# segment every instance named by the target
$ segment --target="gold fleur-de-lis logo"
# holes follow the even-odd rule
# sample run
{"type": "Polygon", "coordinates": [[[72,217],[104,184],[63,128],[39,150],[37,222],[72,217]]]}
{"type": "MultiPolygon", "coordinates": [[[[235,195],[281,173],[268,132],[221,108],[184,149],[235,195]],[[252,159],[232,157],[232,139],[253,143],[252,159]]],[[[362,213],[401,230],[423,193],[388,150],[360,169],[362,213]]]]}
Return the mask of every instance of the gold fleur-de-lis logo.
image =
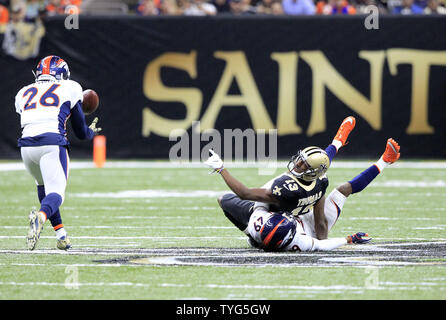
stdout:
{"type": "Polygon", "coordinates": [[[281,194],[281,189],[283,189],[278,187],[278,186],[275,186],[273,190],[273,194],[280,196],[281,194]]]}

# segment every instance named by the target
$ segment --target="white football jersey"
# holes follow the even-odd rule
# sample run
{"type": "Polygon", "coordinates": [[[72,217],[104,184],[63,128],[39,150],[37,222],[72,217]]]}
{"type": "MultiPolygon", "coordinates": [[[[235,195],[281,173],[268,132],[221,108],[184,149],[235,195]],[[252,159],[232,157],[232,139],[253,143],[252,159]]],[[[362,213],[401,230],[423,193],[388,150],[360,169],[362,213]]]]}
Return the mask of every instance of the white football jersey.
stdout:
{"type": "Polygon", "coordinates": [[[82,88],[77,82],[70,80],[61,80],[57,81],[39,81],[24,87],[16,94],[15,103],[16,112],[21,115],[22,138],[28,137],[32,137],[47,133],[54,133],[66,135],[66,122],[71,112],[71,110],[79,101],[83,102],[83,92],[82,88]]]}
{"type": "MultiPolygon", "coordinates": [[[[314,220],[308,213],[301,218],[299,217],[294,217],[297,223],[296,226],[296,232],[291,242],[282,250],[287,251],[304,251],[327,250],[332,250],[346,244],[346,238],[337,238],[322,240],[315,239],[314,226],[314,220]]],[[[248,230],[249,234],[257,243],[261,244],[262,240],[260,234],[263,226],[273,213],[269,212],[261,207],[255,210],[251,216],[248,225],[248,230]]]]}

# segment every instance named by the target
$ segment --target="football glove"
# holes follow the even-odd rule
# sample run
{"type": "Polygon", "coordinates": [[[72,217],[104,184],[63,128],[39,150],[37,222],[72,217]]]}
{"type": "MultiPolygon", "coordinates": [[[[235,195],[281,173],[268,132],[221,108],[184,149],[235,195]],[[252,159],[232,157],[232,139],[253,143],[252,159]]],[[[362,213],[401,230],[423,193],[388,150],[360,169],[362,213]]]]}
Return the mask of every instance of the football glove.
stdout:
{"type": "Polygon", "coordinates": [[[210,172],[210,174],[215,172],[216,171],[220,173],[224,168],[223,162],[218,154],[216,153],[211,149],[209,149],[210,156],[206,162],[205,160],[205,164],[209,166],[209,167],[213,169],[214,170],[210,172]]]}
{"type": "Polygon", "coordinates": [[[99,133],[102,129],[103,128],[97,128],[96,125],[98,121],[98,117],[95,117],[93,121],[92,122],[89,127],[95,134],[99,133]]]}
{"type": "Polygon", "coordinates": [[[362,238],[364,237],[368,237],[368,235],[367,233],[359,232],[352,235],[347,236],[347,242],[350,243],[363,244],[367,243],[372,239],[370,238],[362,238]]]}

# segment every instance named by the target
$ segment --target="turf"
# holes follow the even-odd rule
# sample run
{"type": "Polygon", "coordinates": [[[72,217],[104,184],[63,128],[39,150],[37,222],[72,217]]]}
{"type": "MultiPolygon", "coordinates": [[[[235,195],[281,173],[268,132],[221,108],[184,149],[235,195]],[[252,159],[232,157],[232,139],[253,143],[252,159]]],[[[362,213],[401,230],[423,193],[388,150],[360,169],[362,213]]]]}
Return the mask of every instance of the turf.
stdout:
{"type": "MultiPolygon", "coordinates": [[[[216,196],[227,189],[219,175],[209,175],[207,168],[93,168],[71,170],[65,201],[61,209],[63,221],[74,245],[72,252],[55,250],[55,234],[50,225],[46,225],[36,251],[26,251],[27,216],[31,208],[39,206],[33,179],[24,170],[0,171],[0,193],[2,200],[0,211],[0,299],[300,299],[446,299],[446,254],[445,250],[446,204],[446,169],[442,167],[421,169],[390,167],[362,192],[349,198],[337,223],[330,233],[329,237],[343,237],[357,231],[367,231],[373,238],[373,245],[344,247],[328,253],[267,254],[249,248],[244,235],[229,222],[218,208],[216,196]],[[167,258],[174,257],[174,264],[166,264],[167,258]],[[164,192],[164,196],[155,196],[153,191],[164,192]],[[342,262],[333,262],[335,258],[343,258],[342,262]]],[[[230,171],[248,186],[260,186],[273,176],[259,175],[257,168],[235,168],[230,171]]],[[[362,168],[329,168],[330,187],[328,191],[359,173],[362,168]]]]}

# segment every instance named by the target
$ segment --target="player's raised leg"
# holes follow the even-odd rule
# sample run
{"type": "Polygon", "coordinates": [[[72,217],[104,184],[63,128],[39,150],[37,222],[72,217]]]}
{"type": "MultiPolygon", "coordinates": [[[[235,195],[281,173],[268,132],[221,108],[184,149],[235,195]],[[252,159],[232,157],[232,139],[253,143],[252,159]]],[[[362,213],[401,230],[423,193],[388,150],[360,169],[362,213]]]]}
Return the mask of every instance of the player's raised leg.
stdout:
{"type": "Polygon", "coordinates": [[[329,230],[337,220],[342,210],[342,208],[347,198],[352,194],[360,192],[366,188],[386,167],[399,159],[400,155],[400,147],[396,141],[391,138],[387,140],[387,142],[385,151],[378,161],[349,181],[339,186],[330,193],[325,202],[325,214],[327,218],[329,226],[329,230]]]}
{"type": "Polygon", "coordinates": [[[341,147],[345,146],[348,142],[347,143],[347,138],[354,128],[356,123],[356,119],[352,116],[348,116],[350,117],[345,118],[341,124],[332,142],[325,150],[331,162],[341,147]]]}
{"type": "Polygon", "coordinates": [[[361,191],[369,184],[389,165],[397,161],[400,157],[400,146],[393,138],[388,138],[385,151],[378,161],[355,177],[351,180],[337,188],[340,192],[347,196],[351,194],[357,193],[361,191]]]}

